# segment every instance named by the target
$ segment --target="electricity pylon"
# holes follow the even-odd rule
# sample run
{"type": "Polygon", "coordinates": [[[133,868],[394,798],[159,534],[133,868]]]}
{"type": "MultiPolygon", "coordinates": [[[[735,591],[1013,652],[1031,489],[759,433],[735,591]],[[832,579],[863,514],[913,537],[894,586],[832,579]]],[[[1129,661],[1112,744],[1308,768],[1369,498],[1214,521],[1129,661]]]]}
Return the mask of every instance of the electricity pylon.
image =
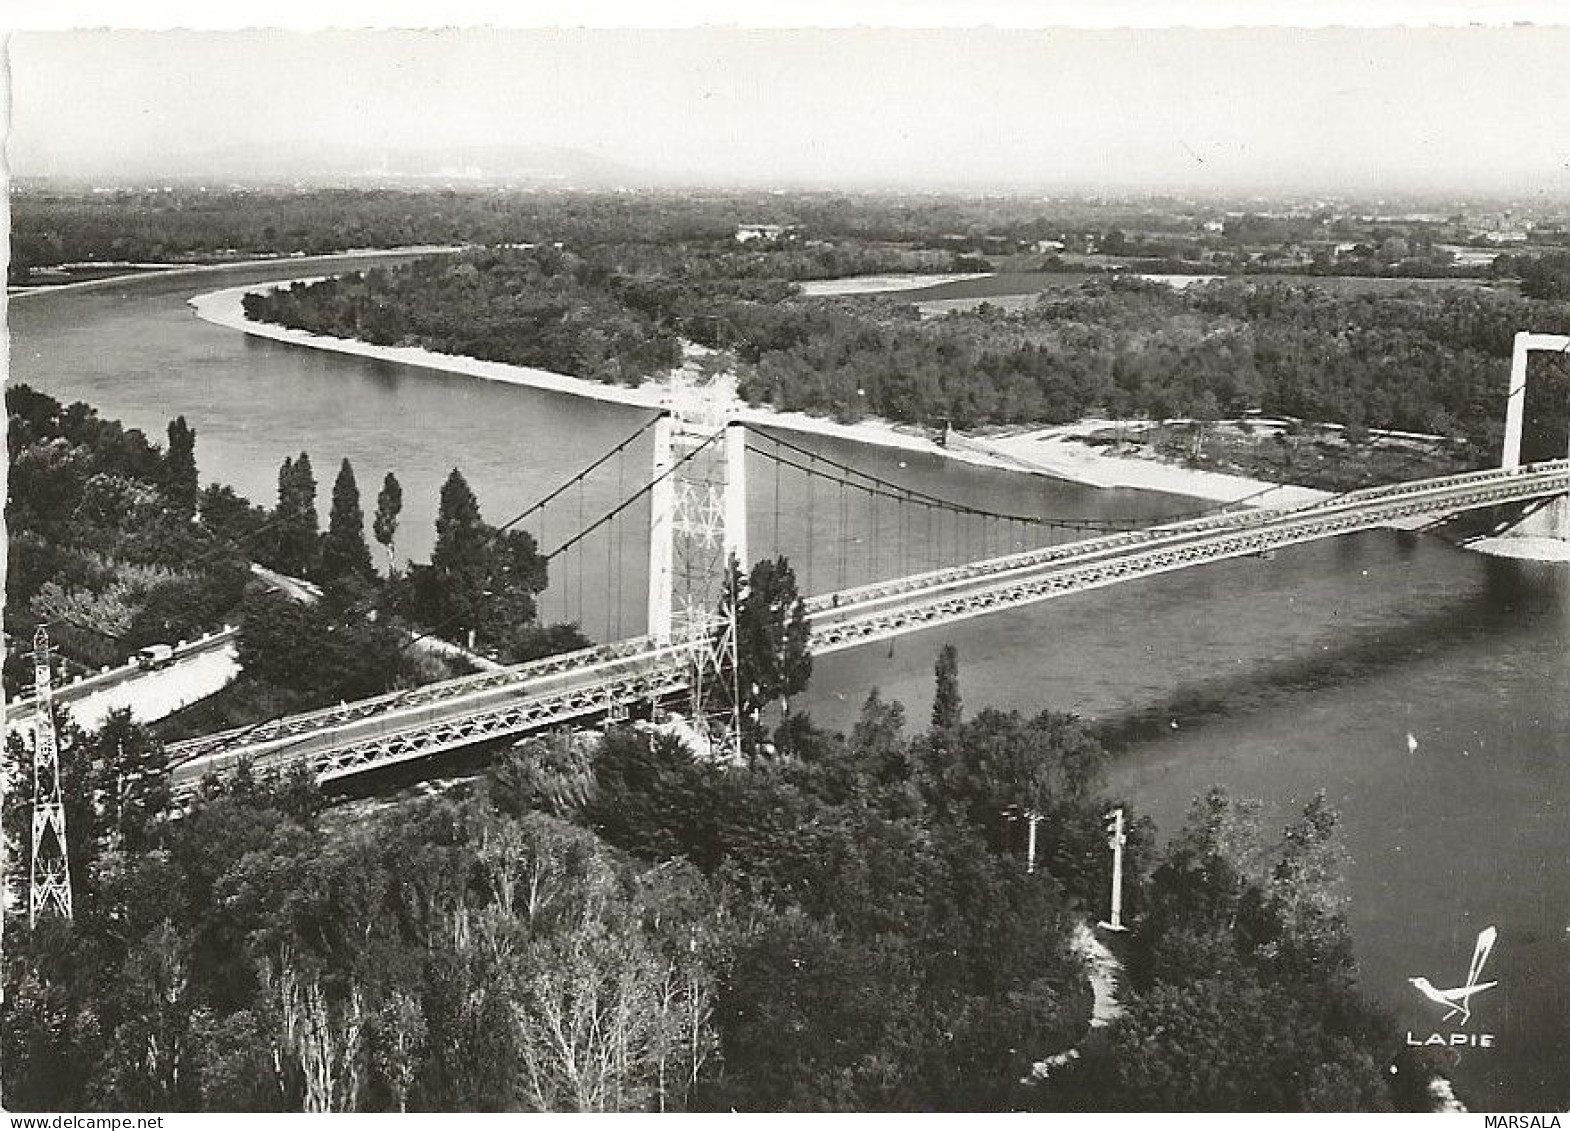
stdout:
{"type": "Polygon", "coordinates": [[[31,843],[31,876],[29,888],[29,925],[35,925],[40,913],[52,910],[68,920],[74,916],[67,847],[65,817],[60,787],[56,729],[52,709],[52,694],[48,638],[45,628],[40,625],[34,637],[35,699],[34,722],[34,790],[31,843]]]}

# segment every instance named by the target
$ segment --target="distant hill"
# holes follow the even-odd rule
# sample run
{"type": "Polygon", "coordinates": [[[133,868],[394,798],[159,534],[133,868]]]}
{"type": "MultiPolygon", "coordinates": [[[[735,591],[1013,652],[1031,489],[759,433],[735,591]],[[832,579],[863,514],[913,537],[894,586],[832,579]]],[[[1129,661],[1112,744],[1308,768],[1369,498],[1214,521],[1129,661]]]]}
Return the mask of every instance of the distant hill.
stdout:
{"type": "Polygon", "coordinates": [[[214,149],[153,155],[101,167],[60,169],[31,168],[21,163],[12,172],[17,177],[52,179],[198,179],[250,182],[315,182],[373,184],[498,184],[574,188],[640,187],[661,181],[657,176],[588,151],[567,147],[539,145],[497,145],[402,149],[281,144],[273,145],[235,145],[214,149]]]}

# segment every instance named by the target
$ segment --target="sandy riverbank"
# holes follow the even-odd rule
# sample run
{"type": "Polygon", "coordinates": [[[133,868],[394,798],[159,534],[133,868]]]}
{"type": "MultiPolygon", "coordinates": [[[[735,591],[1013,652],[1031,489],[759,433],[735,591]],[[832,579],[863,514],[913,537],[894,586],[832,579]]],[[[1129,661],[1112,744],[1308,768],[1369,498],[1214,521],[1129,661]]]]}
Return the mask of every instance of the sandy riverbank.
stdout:
{"type": "Polygon", "coordinates": [[[991,277],[989,272],[922,274],[911,273],[857,276],[835,279],[806,280],[798,282],[802,295],[810,297],[825,297],[851,295],[890,293],[928,288],[945,284],[991,277]]]}
{"type": "MultiPolygon", "coordinates": [[[[734,395],[733,389],[722,393],[727,399],[722,409],[728,417],[753,425],[833,437],[1104,488],[1122,488],[1180,495],[1218,503],[1290,509],[1330,498],[1332,492],[1189,468],[1153,460],[1105,455],[1083,443],[1085,437],[1117,422],[1092,420],[985,437],[951,434],[947,447],[934,441],[925,429],[873,419],[846,424],[802,413],[750,406],[734,395]]],[[[604,384],[546,370],[441,353],[419,347],[386,347],[355,340],[322,336],[247,319],[240,303],[247,292],[269,290],[278,283],[244,285],[196,296],[188,301],[199,317],[215,324],[281,342],[547,390],[653,410],[666,408],[692,371],[690,366],[634,388],[604,384]]],[[[1560,539],[1506,537],[1473,542],[1470,547],[1494,555],[1557,561],[1570,560],[1570,551],[1560,539]]],[[[1423,525],[1422,520],[1398,525],[1423,525]]]]}
{"type": "Polygon", "coordinates": [[[1124,488],[1176,493],[1218,502],[1287,508],[1308,505],[1330,497],[1332,493],[1299,486],[1277,484],[1247,477],[1200,470],[1154,460],[1105,455],[1084,443],[1085,437],[1117,423],[1103,420],[1087,420],[1069,424],[983,437],[970,436],[954,437],[950,445],[991,453],[1015,461],[1016,465],[1105,488],[1124,488]]]}
{"type": "MultiPolygon", "coordinates": [[[[187,302],[204,321],[274,341],[574,395],[612,403],[657,410],[668,406],[680,380],[679,372],[666,379],[646,381],[636,388],[605,384],[537,368],[482,360],[415,347],[380,346],[357,340],[317,335],[247,318],[241,305],[245,293],[270,289],[277,284],[250,284],[197,295],[187,302]]],[[[1022,460],[1006,452],[988,449],[984,444],[945,447],[935,442],[924,429],[872,419],[847,424],[805,414],[751,406],[732,395],[725,411],[731,418],[758,426],[839,438],[888,448],[929,454],[981,466],[1017,471],[1102,486],[1065,463],[1061,468],[1022,460]]],[[[1149,488],[1183,495],[1182,475],[1168,474],[1168,486],[1149,488]]]]}

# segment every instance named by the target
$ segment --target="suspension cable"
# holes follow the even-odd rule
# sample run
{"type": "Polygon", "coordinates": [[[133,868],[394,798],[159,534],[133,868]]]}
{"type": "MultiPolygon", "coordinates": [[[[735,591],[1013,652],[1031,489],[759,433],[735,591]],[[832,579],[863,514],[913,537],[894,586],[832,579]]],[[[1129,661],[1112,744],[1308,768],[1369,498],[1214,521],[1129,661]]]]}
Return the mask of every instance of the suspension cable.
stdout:
{"type": "Polygon", "coordinates": [[[581,482],[611,459],[618,456],[644,433],[661,419],[664,414],[657,414],[643,424],[629,436],[530,506],[500,529],[505,529],[528,517],[538,510],[542,510],[550,503],[581,482]]]}
{"type": "Polygon", "coordinates": [[[845,587],[845,573],[849,539],[848,534],[847,493],[848,483],[841,478],[839,496],[839,520],[837,529],[839,550],[837,589],[843,591],[845,587]]]}
{"type": "MultiPolygon", "coordinates": [[[[808,502],[806,510],[807,538],[807,578],[814,578],[814,554],[815,500],[814,496],[816,478],[810,473],[810,468],[807,480],[808,488],[808,502]]],[[[776,451],[779,446],[776,441],[776,451]]]]}
{"type": "MultiPolygon", "coordinates": [[[[924,499],[946,508],[963,510],[971,513],[1005,517],[1001,512],[991,512],[887,480],[783,439],[762,426],[748,424],[748,429],[766,437],[776,444],[799,454],[815,458],[838,470],[916,499],[924,499]]],[[[1080,519],[1060,519],[1037,516],[1020,516],[1037,525],[1058,526],[1068,529],[1101,529],[1116,531],[1140,528],[1133,523],[1116,520],[1080,519]]],[[[1235,504],[1225,503],[1218,506],[1164,516],[1160,521],[1167,523],[1208,516],[1235,504]]],[[[771,458],[777,458],[766,452],[756,450],[771,458]]]]}
{"type": "Polygon", "coordinates": [[[723,428],[711,435],[696,447],[674,462],[664,471],[642,486],[592,523],[543,556],[548,562],[571,548],[605,523],[612,520],[621,512],[645,495],[650,493],[655,486],[674,473],[676,469],[694,458],[718,440],[725,433],[723,428]]]}
{"type": "MultiPolygon", "coordinates": [[[[1008,515],[987,511],[895,485],[873,486],[853,482],[782,457],[778,457],[783,466],[879,497],[920,503],[951,513],[998,518],[1009,518],[1035,526],[1076,530],[1117,532],[1139,528],[1139,522],[1088,518],[1082,519],[1052,519],[1029,515],[1008,515]]],[[[772,454],[755,447],[750,449],[771,459],[777,458],[772,454]]],[[[834,467],[832,461],[824,461],[834,467]]]]}
{"type": "MultiPolygon", "coordinates": [[[[616,542],[616,584],[615,589],[616,611],[616,638],[621,638],[623,630],[624,602],[625,552],[626,534],[624,529],[618,531],[616,542]]],[[[618,477],[617,498],[625,497],[625,459],[623,454],[618,460],[618,477]]]]}
{"type": "Polygon", "coordinates": [[[776,460],[774,466],[773,495],[773,557],[778,558],[780,554],[780,486],[781,464],[776,460]]]}

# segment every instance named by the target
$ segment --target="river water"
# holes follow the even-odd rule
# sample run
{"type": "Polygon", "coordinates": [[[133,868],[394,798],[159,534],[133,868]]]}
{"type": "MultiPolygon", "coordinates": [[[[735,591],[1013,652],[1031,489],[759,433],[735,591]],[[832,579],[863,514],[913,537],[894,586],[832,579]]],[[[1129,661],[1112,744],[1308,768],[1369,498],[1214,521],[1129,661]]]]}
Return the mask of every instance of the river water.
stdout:
{"type": "MultiPolygon", "coordinates": [[[[1469,1031],[1495,1034],[1495,1047],[1456,1055],[1453,1069],[1461,1094],[1479,1109],[1565,1109],[1570,1100],[1570,568],[1481,557],[1433,540],[1377,531],[1134,582],[819,659],[807,704],[821,724],[847,729],[871,688],[904,702],[913,727],[929,710],[932,659],[943,642],[957,644],[967,706],[1071,710],[1099,720],[1145,720],[1116,764],[1110,787],[1170,832],[1193,797],[1215,782],[1260,801],[1278,825],[1322,788],[1342,815],[1350,854],[1350,914],[1365,989],[1418,1036],[1451,1029],[1405,979],[1422,974],[1441,987],[1462,984],[1478,930],[1496,924],[1499,940],[1484,976],[1500,984],[1477,997],[1469,1031]]],[[[506,520],[647,421],[646,411],[262,341],[196,320],[184,301],[198,291],[325,269],[276,265],[27,298],[10,305],[12,376],[64,400],[80,399],[160,439],[168,418],[182,412],[196,430],[201,473],[270,504],[283,457],[309,450],[325,501],[340,458],[354,463],[368,512],[384,471],[395,471],[405,490],[399,556],[428,555],[436,493],[449,468],[460,465],[492,523],[506,520]]],[[[943,562],[964,551],[1012,549],[1019,529],[954,528],[923,514],[841,501],[836,488],[756,455],[748,459],[751,557],[785,551],[813,593],[943,562]]],[[[1103,492],[837,440],[795,438],[812,453],[945,498],[1017,514],[1154,518],[1195,509],[1191,499],[1126,492],[1103,492]]],[[[647,505],[640,502],[575,553],[557,560],[542,605],[549,619],[577,619],[596,640],[643,630],[647,505]]],[[[648,477],[647,436],[527,525],[547,549],[648,477]]]]}

